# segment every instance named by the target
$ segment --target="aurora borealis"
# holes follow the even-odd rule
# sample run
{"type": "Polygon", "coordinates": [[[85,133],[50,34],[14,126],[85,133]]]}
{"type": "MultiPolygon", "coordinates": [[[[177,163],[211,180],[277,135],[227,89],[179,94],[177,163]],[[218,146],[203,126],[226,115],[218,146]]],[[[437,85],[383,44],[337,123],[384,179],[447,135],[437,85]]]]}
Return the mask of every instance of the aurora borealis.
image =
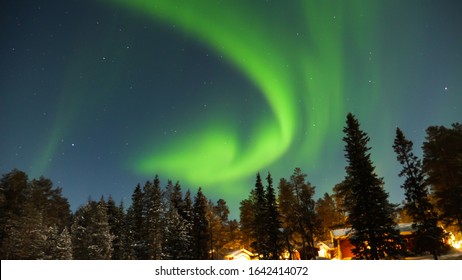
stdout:
{"type": "Polygon", "coordinates": [[[289,177],[296,166],[304,171],[320,196],[343,179],[345,166],[342,129],[348,112],[355,114],[371,138],[372,158],[393,202],[402,202],[398,166],[392,148],[395,127],[399,126],[414,143],[416,148],[421,146],[428,125],[447,125],[462,120],[462,47],[460,9],[459,1],[219,1],[115,0],[85,1],[6,1],[2,2],[1,55],[0,123],[3,130],[0,147],[0,169],[4,174],[14,168],[22,169],[34,177],[44,175],[60,185],[74,207],[84,203],[89,195],[95,198],[109,194],[128,203],[134,184],[152,179],[157,173],[164,182],[168,179],[180,180],[184,189],[202,186],[210,199],[225,198],[235,215],[240,200],[246,198],[253,185],[256,172],[271,172],[276,183],[282,177],[289,177]]]}

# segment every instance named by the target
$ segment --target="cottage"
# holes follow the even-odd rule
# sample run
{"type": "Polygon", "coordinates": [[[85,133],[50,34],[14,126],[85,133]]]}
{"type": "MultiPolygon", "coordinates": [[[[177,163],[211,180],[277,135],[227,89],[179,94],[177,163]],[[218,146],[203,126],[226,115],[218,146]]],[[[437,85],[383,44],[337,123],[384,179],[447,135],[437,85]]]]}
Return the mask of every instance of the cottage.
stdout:
{"type": "Polygon", "coordinates": [[[335,251],[337,249],[334,247],[332,242],[318,242],[316,246],[316,247],[318,250],[318,259],[333,259],[336,253],[335,251]]]}
{"type": "MultiPolygon", "coordinates": [[[[346,260],[354,258],[354,254],[350,251],[355,247],[351,243],[349,238],[351,230],[351,228],[343,228],[341,229],[336,229],[331,231],[331,235],[332,239],[335,249],[335,259],[341,259],[346,260]]],[[[402,223],[397,225],[400,232],[401,237],[404,238],[406,249],[410,251],[413,246],[413,239],[412,237],[414,230],[412,227],[412,223],[402,223]]]]}
{"type": "Polygon", "coordinates": [[[258,259],[258,255],[254,254],[247,250],[243,248],[240,249],[235,251],[225,256],[224,260],[251,260],[258,259]]]}

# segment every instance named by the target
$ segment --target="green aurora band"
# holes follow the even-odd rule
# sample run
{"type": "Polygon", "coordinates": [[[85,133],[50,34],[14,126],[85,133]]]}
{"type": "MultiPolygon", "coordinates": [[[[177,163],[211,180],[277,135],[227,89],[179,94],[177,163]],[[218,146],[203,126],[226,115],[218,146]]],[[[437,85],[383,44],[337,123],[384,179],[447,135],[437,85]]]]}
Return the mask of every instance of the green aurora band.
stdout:
{"type": "MultiPolygon", "coordinates": [[[[359,56],[370,52],[370,42],[376,42],[372,33],[377,9],[373,3],[358,1],[290,1],[290,5],[285,1],[274,1],[267,8],[266,3],[259,1],[218,1],[202,0],[198,1],[142,0],[102,0],[109,5],[117,4],[124,8],[128,7],[131,14],[166,24],[174,25],[206,47],[221,55],[248,79],[259,90],[266,100],[271,113],[259,116],[253,121],[254,127],[243,132],[224,106],[214,120],[198,121],[184,120],[184,129],[190,132],[185,136],[164,142],[136,144],[143,151],[130,159],[126,167],[137,174],[150,177],[156,174],[179,179],[193,186],[213,187],[222,194],[231,196],[238,193],[237,189],[246,192],[249,177],[260,171],[271,170],[272,164],[286,164],[288,172],[302,162],[315,164],[321,156],[329,158],[330,146],[339,146],[330,139],[341,141],[341,131],[345,114],[346,91],[353,87],[360,93],[367,92],[367,100],[372,106],[377,100],[378,93],[370,88],[358,88],[352,77],[364,76],[379,83],[377,69],[344,54],[353,53],[359,56]]],[[[83,62],[88,54],[93,52],[92,46],[75,40],[77,46],[64,81],[54,124],[50,129],[47,143],[33,166],[32,176],[41,175],[47,169],[64,135],[68,135],[82,117],[82,109],[98,105],[104,100],[109,100],[122,70],[115,68],[108,73],[102,68],[92,66],[92,75],[101,85],[99,96],[87,96],[94,84],[82,84],[73,78],[90,67],[83,62]]],[[[100,41],[108,47],[117,34],[108,34],[100,41]]],[[[373,106],[360,110],[367,113],[373,106]]]]}
{"type": "MultiPolygon", "coordinates": [[[[188,34],[192,34],[197,40],[225,57],[257,86],[266,99],[274,115],[260,118],[258,126],[253,129],[248,142],[241,141],[237,131],[232,123],[216,120],[199,125],[202,130],[189,137],[171,142],[136,159],[134,164],[137,172],[148,175],[159,173],[174,177],[182,176],[187,182],[196,185],[216,185],[236,182],[270,165],[284,155],[294,142],[295,137],[304,138],[305,145],[299,149],[305,160],[314,161],[319,157],[326,138],[333,128],[337,128],[337,138],[341,129],[338,124],[344,117],[343,99],[345,62],[345,33],[347,28],[349,43],[358,46],[368,37],[368,29],[358,15],[364,12],[360,1],[303,1],[290,4],[288,10],[262,13],[256,1],[185,1],[115,0],[143,14],[166,23],[174,24],[188,34]],[[288,16],[291,22],[287,24],[288,16]],[[358,18],[356,23],[352,18],[358,18]]],[[[281,9],[286,8],[282,0],[281,9]]],[[[358,52],[365,51],[358,47],[358,52]]]]}

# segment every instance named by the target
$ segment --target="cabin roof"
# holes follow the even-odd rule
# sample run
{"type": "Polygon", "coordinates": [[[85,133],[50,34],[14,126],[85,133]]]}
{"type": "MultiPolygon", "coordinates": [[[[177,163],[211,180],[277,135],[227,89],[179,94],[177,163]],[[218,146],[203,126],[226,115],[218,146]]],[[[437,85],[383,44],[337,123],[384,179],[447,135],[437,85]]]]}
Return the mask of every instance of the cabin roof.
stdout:
{"type": "MultiPolygon", "coordinates": [[[[336,238],[340,238],[349,236],[352,230],[351,228],[339,228],[341,229],[336,229],[331,231],[333,237],[336,238]]],[[[400,233],[404,234],[407,233],[411,233],[415,231],[412,226],[412,223],[401,223],[397,225],[397,229],[399,229],[400,233]]]]}

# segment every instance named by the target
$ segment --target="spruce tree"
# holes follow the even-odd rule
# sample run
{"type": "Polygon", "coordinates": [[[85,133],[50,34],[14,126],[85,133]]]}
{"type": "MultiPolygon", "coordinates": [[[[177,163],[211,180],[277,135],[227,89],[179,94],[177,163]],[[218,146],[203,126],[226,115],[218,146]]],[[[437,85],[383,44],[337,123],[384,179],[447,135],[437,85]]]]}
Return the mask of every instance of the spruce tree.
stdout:
{"type": "Polygon", "coordinates": [[[254,251],[259,254],[261,259],[278,259],[283,249],[283,235],[281,231],[281,226],[280,216],[272,179],[270,172],[266,178],[267,182],[266,189],[263,185],[260,174],[257,172],[255,186],[252,190],[248,199],[241,201],[241,212],[240,216],[241,230],[245,244],[249,244],[254,251]]]}
{"type": "Polygon", "coordinates": [[[250,248],[254,241],[254,224],[255,218],[254,209],[252,201],[252,193],[248,198],[241,201],[239,209],[240,213],[240,217],[239,224],[241,235],[241,239],[240,243],[246,248],[250,248]]]}
{"type": "Polygon", "coordinates": [[[264,256],[265,259],[269,254],[267,246],[267,233],[266,235],[267,228],[266,224],[267,208],[266,196],[264,187],[259,173],[257,173],[255,186],[253,194],[254,194],[253,203],[254,215],[253,228],[253,239],[254,241],[251,245],[254,250],[259,254],[264,256]]]}
{"type": "Polygon", "coordinates": [[[345,180],[334,186],[332,198],[334,199],[336,207],[338,218],[339,216],[339,226],[343,226],[343,227],[347,226],[347,218],[348,212],[350,208],[350,204],[348,203],[348,199],[351,195],[351,190],[345,180]]]}
{"type": "Polygon", "coordinates": [[[113,236],[112,245],[113,251],[110,259],[117,260],[121,260],[126,258],[125,249],[126,232],[125,223],[125,218],[126,220],[125,214],[122,203],[118,206],[115,205],[115,202],[111,196],[110,196],[106,204],[107,206],[107,210],[108,222],[110,230],[110,234],[113,236]]]}
{"type": "Polygon", "coordinates": [[[143,260],[148,259],[147,255],[146,240],[143,235],[144,231],[144,222],[145,220],[143,202],[144,198],[144,194],[140,184],[137,184],[132,195],[132,203],[127,212],[127,221],[128,233],[127,231],[128,239],[126,244],[129,257],[134,259],[143,260]]]}
{"type": "Polygon", "coordinates": [[[72,243],[71,236],[66,226],[59,235],[57,239],[56,245],[53,257],[53,259],[60,260],[71,260],[73,259],[72,250],[72,243]]]}
{"type": "Polygon", "coordinates": [[[43,216],[41,212],[34,209],[32,203],[26,202],[18,215],[11,215],[5,226],[5,233],[6,237],[3,241],[2,247],[3,255],[2,259],[30,260],[47,258],[46,254],[47,244],[47,238],[49,233],[48,228],[43,225],[43,216]]]}
{"type": "Polygon", "coordinates": [[[297,234],[301,240],[301,243],[303,251],[301,255],[302,259],[312,259],[316,254],[314,242],[314,235],[316,231],[318,222],[316,217],[314,195],[315,191],[315,187],[312,186],[310,182],[306,181],[307,175],[302,172],[300,168],[295,168],[294,172],[290,178],[289,186],[293,194],[294,202],[293,206],[294,208],[292,217],[290,217],[292,226],[294,227],[291,231],[297,234]]]}
{"type": "Polygon", "coordinates": [[[192,225],[191,220],[191,204],[189,191],[187,200],[184,201],[180,183],[178,182],[174,185],[169,181],[166,194],[168,195],[167,199],[167,212],[163,221],[165,224],[163,233],[163,238],[162,255],[164,259],[168,258],[173,259],[192,259],[192,244],[191,229],[192,225]]]}
{"type": "Polygon", "coordinates": [[[423,161],[423,169],[427,177],[428,182],[431,186],[432,190],[432,194],[435,200],[435,204],[439,211],[441,220],[447,226],[453,226],[457,227],[459,231],[462,231],[462,139],[462,124],[458,123],[454,123],[451,127],[437,126],[431,126],[426,129],[427,135],[423,147],[424,156],[423,161]]]}
{"type": "Polygon", "coordinates": [[[383,180],[376,175],[373,164],[370,158],[370,149],[367,145],[369,141],[367,134],[360,129],[360,125],[357,119],[350,112],[347,116],[346,126],[343,131],[345,135],[343,139],[345,143],[345,154],[348,164],[346,168],[347,173],[345,183],[351,192],[347,200],[350,205],[348,221],[352,228],[350,241],[355,247],[352,251],[357,259],[374,259],[395,258],[400,256],[402,252],[402,243],[397,226],[393,219],[394,207],[388,200],[388,195],[383,188],[383,180]]]}
{"type": "Polygon", "coordinates": [[[341,225],[342,221],[334,200],[332,196],[327,193],[325,193],[323,197],[318,199],[316,203],[316,214],[320,223],[320,236],[322,240],[329,240],[330,236],[330,230],[337,226],[341,225]]]}
{"type": "Polygon", "coordinates": [[[51,180],[43,177],[38,178],[40,179],[33,179],[29,184],[29,201],[33,203],[35,210],[42,213],[44,225],[48,227],[57,227],[58,232],[61,232],[70,222],[70,206],[67,199],[62,196],[62,189],[58,187],[53,189],[53,184],[51,180]]]}
{"type": "Polygon", "coordinates": [[[273,187],[273,181],[269,172],[266,178],[267,183],[266,192],[266,196],[265,198],[267,207],[265,216],[266,224],[266,229],[267,238],[265,238],[267,243],[265,247],[267,248],[268,252],[267,258],[270,259],[277,260],[281,254],[283,250],[282,249],[283,238],[281,230],[282,224],[281,226],[280,216],[276,199],[275,191],[273,187]]]}
{"type": "Polygon", "coordinates": [[[169,260],[185,260],[185,254],[189,248],[184,245],[189,243],[189,231],[186,227],[183,218],[179,214],[177,209],[171,208],[167,213],[165,217],[164,224],[162,248],[162,259],[169,260]]]}
{"type": "Polygon", "coordinates": [[[157,175],[152,184],[147,184],[144,190],[144,203],[143,207],[145,214],[145,220],[143,225],[144,235],[146,245],[147,255],[147,259],[157,260],[161,258],[162,250],[162,240],[163,218],[163,211],[162,192],[160,186],[160,181],[157,175]]]}
{"type": "Polygon", "coordinates": [[[215,236],[215,247],[216,257],[221,259],[229,251],[225,248],[231,241],[230,237],[229,224],[229,209],[227,204],[224,199],[219,199],[216,204],[213,208],[213,215],[218,223],[217,230],[215,236]]]}
{"type": "Polygon", "coordinates": [[[292,259],[293,248],[293,244],[295,243],[294,237],[295,229],[295,222],[293,218],[295,216],[294,209],[295,201],[295,197],[292,191],[291,186],[285,178],[281,178],[278,187],[278,198],[280,215],[281,219],[286,250],[289,252],[289,259],[292,259]]]}
{"type": "Polygon", "coordinates": [[[229,210],[225,200],[219,199],[216,204],[213,201],[209,200],[208,208],[207,217],[209,224],[210,247],[211,249],[211,259],[222,259],[223,257],[228,251],[225,252],[224,249],[225,245],[230,242],[229,235],[229,219],[228,221],[229,210]]]}
{"type": "Polygon", "coordinates": [[[97,202],[90,200],[87,204],[79,208],[76,212],[71,229],[73,255],[75,259],[86,260],[105,260],[111,258],[112,248],[112,241],[113,237],[110,232],[107,214],[107,208],[103,200],[97,202]]]}
{"type": "Polygon", "coordinates": [[[57,232],[61,232],[69,223],[70,213],[69,205],[66,199],[62,196],[60,188],[54,188],[51,180],[42,177],[37,180],[28,181],[28,176],[23,172],[16,169],[3,176],[0,182],[0,257],[3,259],[13,258],[28,259],[35,259],[50,258],[50,248],[49,244],[57,237],[57,232]]]}
{"type": "Polygon", "coordinates": [[[107,210],[107,206],[103,197],[101,199],[92,210],[90,217],[91,221],[89,229],[90,236],[92,243],[90,247],[90,252],[89,259],[102,260],[107,260],[111,259],[112,251],[112,246],[113,236],[110,232],[110,227],[108,221],[107,210]]]}
{"type": "Polygon", "coordinates": [[[405,200],[404,211],[413,218],[413,228],[416,230],[415,235],[416,252],[423,252],[430,251],[436,260],[441,253],[444,246],[443,240],[444,234],[442,228],[438,226],[437,215],[433,208],[433,206],[430,202],[428,194],[428,184],[423,173],[421,161],[412,153],[413,143],[406,139],[402,131],[397,127],[393,148],[397,155],[397,159],[403,167],[402,171],[399,174],[400,177],[406,177],[402,187],[405,191],[405,200]]]}
{"type": "Polygon", "coordinates": [[[193,237],[193,253],[194,259],[199,260],[204,260],[209,259],[209,246],[210,238],[208,228],[209,230],[209,226],[207,218],[207,209],[208,203],[207,199],[203,193],[200,187],[194,200],[193,213],[193,231],[192,229],[193,237]]]}
{"type": "Polygon", "coordinates": [[[189,188],[185,194],[182,213],[183,223],[187,231],[187,234],[184,241],[184,247],[183,254],[182,258],[186,260],[190,260],[194,259],[193,250],[193,205],[189,188]]]}
{"type": "Polygon", "coordinates": [[[178,213],[181,217],[185,217],[184,208],[184,204],[182,191],[180,183],[177,181],[173,188],[173,191],[169,193],[170,197],[170,207],[174,209],[177,209],[178,213]]]}

